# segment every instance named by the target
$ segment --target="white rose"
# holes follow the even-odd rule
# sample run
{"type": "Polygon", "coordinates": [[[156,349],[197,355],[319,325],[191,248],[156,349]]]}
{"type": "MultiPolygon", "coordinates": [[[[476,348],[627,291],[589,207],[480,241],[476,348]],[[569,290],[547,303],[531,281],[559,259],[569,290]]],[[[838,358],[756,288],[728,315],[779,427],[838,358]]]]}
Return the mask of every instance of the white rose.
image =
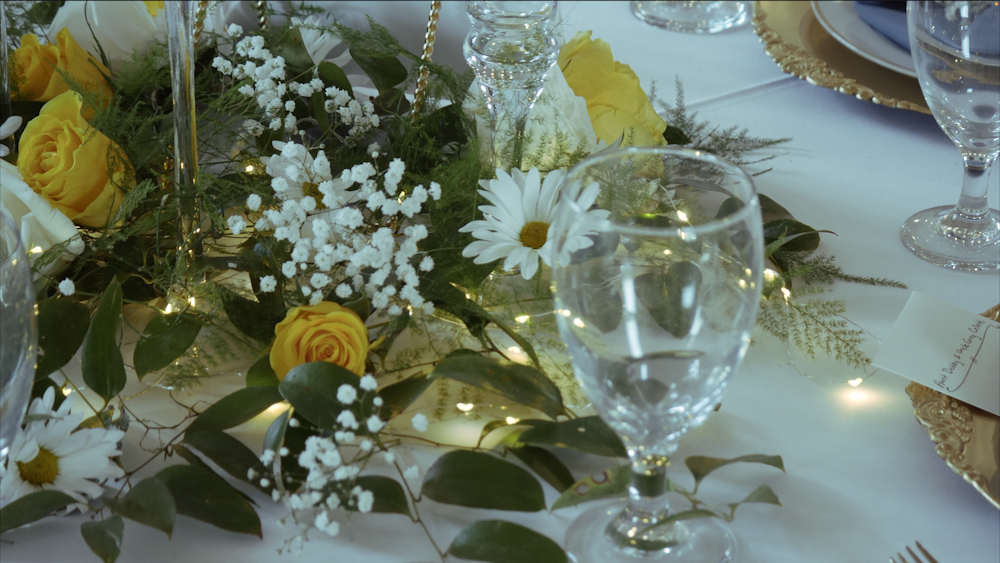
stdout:
{"type": "MultiPolygon", "coordinates": [[[[555,64],[549,72],[541,95],[530,112],[525,130],[526,144],[522,161],[522,171],[534,166],[543,171],[567,167],[572,164],[569,157],[580,152],[590,154],[599,146],[587,108],[585,99],[575,94],[566,81],[559,67],[555,64]],[[565,134],[566,142],[563,147],[556,143],[557,133],[565,134]]],[[[477,79],[471,84],[470,93],[463,105],[464,110],[475,117],[481,144],[481,158],[485,160],[491,156],[489,113],[477,79]]],[[[501,147],[510,140],[512,135],[511,123],[500,124],[498,138],[501,147]]]]}
{"type": "Polygon", "coordinates": [[[45,251],[55,245],[69,241],[60,260],[55,260],[42,269],[41,273],[50,276],[55,275],[84,250],[84,243],[72,221],[41,196],[33,191],[23,180],[16,166],[0,159],[0,211],[19,227],[21,238],[31,264],[45,251]]]}
{"type": "Polygon", "coordinates": [[[68,29],[73,38],[82,48],[95,56],[99,55],[95,37],[108,58],[112,70],[120,68],[121,63],[131,59],[134,50],[143,56],[156,39],[165,37],[167,26],[165,9],[156,7],[156,2],[128,1],[67,1],[57,12],[49,27],[47,35],[50,43],[55,43],[56,34],[64,28],[68,29]]]}

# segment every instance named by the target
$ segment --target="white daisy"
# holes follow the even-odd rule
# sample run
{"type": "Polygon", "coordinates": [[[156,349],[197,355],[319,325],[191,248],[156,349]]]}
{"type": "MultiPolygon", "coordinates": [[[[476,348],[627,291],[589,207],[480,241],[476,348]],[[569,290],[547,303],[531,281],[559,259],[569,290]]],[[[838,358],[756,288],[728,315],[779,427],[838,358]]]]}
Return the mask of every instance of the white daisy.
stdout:
{"type": "MultiPolygon", "coordinates": [[[[321,26],[321,22],[317,16],[311,15],[304,20],[297,17],[291,18],[292,25],[299,26],[300,33],[304,44],[315,65],[323,61],[329,53],[341,43],[339,39],[317,28],[321,26]]],[[[342,67],[352,60],[349,51],[344,50],[340,55],[330,60],[338,66],[342,67]]]]}
{"type": "Polygon", "coordinates": [[[82,413],[69,414],[70,401],[66,401],[53,413],[54,391],[51,387],[41,399],[34,400],[28,410],[28,414],[52,416],[47,420],[30,421],[23,430],[19,430],[12,444],[0,484],[0,497],[5,504],[38,490],[59,490],[85,504],[88,500],[99,497],[104,493],[99,481],[123,477],[124,471],[109,459],[121,455],[118,444],[125,434],[120,430],[109,430],[102,428],[77,429],[83,417],[82,413]]]}
{"type": "MultiPolygon", "coordinates": [[[[478,192],[495,205],[479,206],[485,219],[471,222],[460,229],[461,232],[470,232],[478,240],[468,245],[461,254],[466,257],[475,257],[474,263],[482,265],[505,257],[503,268],[508,271],[518,264],[523,278],[531,279],[537,271],[539,258],[551,267],[555,241],[553,223],[555,219],[559,191],[565,172],[561,170],[551,171],[542,182],[537,168],[532,168],[526,173],[514,168],[510,174],[498,169],[496,179],[481,183],[485,189],[478,192]]],[[[576,250],[590,246],[594,242],[585,235],[593,234],[596,225],[609,216],[607,211],[595,210],[586,212],[572,227],[570,244],[576,250]]],[[[600,190],[596,183],[586,188],[577,203],[584,209],[589,209],[600,190]]]]}

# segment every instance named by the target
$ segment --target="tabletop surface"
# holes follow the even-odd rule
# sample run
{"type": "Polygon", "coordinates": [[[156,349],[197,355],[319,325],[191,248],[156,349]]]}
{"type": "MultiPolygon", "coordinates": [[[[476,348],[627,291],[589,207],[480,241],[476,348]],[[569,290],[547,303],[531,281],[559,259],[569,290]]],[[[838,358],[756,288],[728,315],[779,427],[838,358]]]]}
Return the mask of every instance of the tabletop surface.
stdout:
{"type": "MultiPolygon", "coordinates": [[[[563,2],[560,7],[566,38],[583,29],[610,43],[616,59],[631,66],[647,90],[655,83],[659,97],[673,102],[676,77],[683,82],[689,108],[716,125],[745,127],[755,136],[793,138],[774,150],[773,170],[755,179],[759,191],[780,202],[802,222],[837,234],[823,236],[820,252],[837,256],[837,263],[852,274],[902,280],[909,290],[836,283],[830,296],[846,300],[848,317],[883,341],[913,290],[934,296],[967,310],[981,312],[1000,302],[1000,276],[950,272],[923,262],[904,249],[897,236],[900,225],[917,210],[957,202],[962,171],[959,153],[930,115],[880,106],[818,87],[779,71],[749,26],[711,36],[677,34],[646,25],[632,16],[627,2],[563,2]]],[[[752,453],[781,454],[787,473],[756,465],[722,469],[707,482],[706,498],[738,499],[761,483],[770,484],[784,506],[759,504],[740,507],[732,527],[740,539],[740,563],[771,563],[883,561],[917,539],[943,563],[994,563],[1000,560],[1000,512],[938,457],[925,429],[918,424],[902,377],[880,370],[857,388],[810,379],[796,373],[775,343],[760,335],[724,398],[721,410],[683,439],[677,458],[695,454],[729,457],[752,453]]],[[[439,560],[420,527],[399,515],[354,515],[336,539],[312,533],[300,557],[275,552],[296,530],[276,523],[288,510],[243,487],[259,504],[264,539],[225,532],[186,518],[178,518],[172,541],[158,531],[128,521],[120,562],[234,561],[330,561],[392,563],[439,560]]],[[[48,519],[5,535],[0,546],[3,563],[96,560],[79,536],[80,516],[48,519]]],[[[475,519],[502,518],[520,522],[562,543],[566,527],[581,511],[573,509],[536,513],[500,513],[438,505],[425,499],[419,509],[438,545],[447,546],[460,529],[475,519]]],[[[363,26],[365,13],[390,28],[413,52],[420,52],[429,2],[320,2],[344,23],[363,26]]],[[[460,44],[469,27],[462,2],[444,2],[434,59],[464,69],[460,44]]],[[[263,424],[251,422],[236,434],[258,451],[263,424]]],[[[414,447],[407,454],[425,470],[440,451],[414,447]]],[[[1000,200],[1000,173],[991,174],[988,199],[994,208],[1000,200]]],[[[601,469],[606,460],[581,459],[574,467],[601,469]]],[[[559,494],[546,484],[546,498],[549,505],[559,494]]]]}

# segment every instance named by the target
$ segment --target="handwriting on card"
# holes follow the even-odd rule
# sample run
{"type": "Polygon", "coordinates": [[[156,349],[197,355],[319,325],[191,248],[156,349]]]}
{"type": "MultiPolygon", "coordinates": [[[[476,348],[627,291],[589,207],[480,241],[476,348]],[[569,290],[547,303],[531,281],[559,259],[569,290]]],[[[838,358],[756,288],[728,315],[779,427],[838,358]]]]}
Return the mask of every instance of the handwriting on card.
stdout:
{"type": "Polygon", "coordinates": [[[996,374],[986,373],[978,359],[981,352],[993,350],[1000,346],[1000,333],[995,326],[989,325],[985,319],[976,321],[968,330],[970,334],[963,337],[960,344],[955,350],[947,367],[943,368],[940,375],[934,382],[939,388],[952,392],[958,391],[969,378],[985,377],[996,374]]]}

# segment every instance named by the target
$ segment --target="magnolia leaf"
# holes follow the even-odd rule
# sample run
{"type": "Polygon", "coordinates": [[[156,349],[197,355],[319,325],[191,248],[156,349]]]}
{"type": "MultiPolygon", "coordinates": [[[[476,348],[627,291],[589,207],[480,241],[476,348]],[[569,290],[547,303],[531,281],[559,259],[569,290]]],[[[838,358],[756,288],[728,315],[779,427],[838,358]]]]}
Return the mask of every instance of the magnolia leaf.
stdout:
{"type": "Polygon", "coordinates": [[[480,437],[476,445],[477,448],[480,447],[485,437],[491,433],[495,430],[502,427],[506,427],[510,426],[505,420],[500,419],[494,420],[488,422],[484,425],[480,435],[480,437]]]}
{"type": "Polygon", "coordinates": [[[92,551],[105,563],[114,563],[119,555],[124,529],[124,523],[122,517],[118,515],[114,515],[100,522],[88,521],[81,524],[81,533],[85,541],[92,551]]]}
{"type": "Polygon", "coordinates": [[[90,389],[108,401],[120,392],[126,384],[126,377],[123,360],[117,342],[118,327],[121,320],[122,291],[117,279],[113,279],[103,296],[84,339],[82,347],[81,368],[84,381],[90,389]]]}
{"type": "Polygon", "coordinates": [[[317,91],[312,94],[311,99],[312,116],[314,116],[317,122],[319,128],[324,134],[328,132],[330,128],[329,115],[325,109],[326,99],[323,91],[317,91]]]}
{"type": "Polygon", "coordinates": [[[194,316],[185,314],[174,314],[170,315],[158,315],[148,323],[143,332],[143,336],[136,345],[133,360],[137,376],[141,380],[145,374],[164,368],[187,351],[199,334],[202,325],[194,316]]]}
{"type": "Polygon", "coordinates": [[[283,444],[288,422],[292,414],[294,409],[290,407],[275,419],[269,427],[264,438],[263,449],[273,451],[277,454],[280,450],[283,444]]]}
{"type": "Polygon", "coordinates": [[[382,109],[384,113],[395,115],[404,115],[410,110],[411,106],[404,90],[397,88],[390,88],[385,91],[380,93],[375,101],[376,107],[382,109]]]}
{"type": "Polygon", "coordinates": [[[427,375],[415,375],[380,389],[378,393],[383,401],[379,416],[382,420],[390,420],[401,413],[428,388],[432,381],[427,375]]]}
{"type": "Polygon", "coordinates": [[[765,503],[782,506],[777,496],[769,486],[765,484],[757,488],[744,499],[738,503],[733,503],[729,505],[734,511],[739,504],[751,503],[765,503]]]}
{"type": "Polygon", "coordinates": [[[595,415],[558,422],[521,420],[521,424],[533,423],[533,428],[527,430],[518,437],[518,441],[525,444],[557,446],[592,454],[613,457],[625,457],[627,453],[619,437],[600,417],[595,415]]]}
{"type": "Polygon", "coordinates": [[[558,497],[553,504],[551,510],[573,506],[590,501],[622,496],[626,495],[632,480],[631,465],[622,465],[610,469],[598,474],[588,476],[575,483],[558,497]]]}
{"type": "Polygon", "coordinates": [[[38,341],[39,351],[35,376],[36,381],[56,371],[66,365],[78,350],[84,339],[90,324],[90,314],[87,306],[73,299],[61,298],[44,300],[38,304],[38,341]]]}
{"type": "Polygon", "coordinates": [[[257,360],[249,369],[246,376],[246,387],[265,386],[277,387],[280,382],[270,363],[270,359],[269,354],[257,360]]]}
{"type": "Polygon", "coordinates": [[[187,465],[175,465],[166,468],[157,473],[155,479],[160,481],[173,497],[176,504],[176,512],[208,523],[225,530],[262,537],[260,522],[256,513],[245,498],[227,482],[210,471],[199,467],[187,465]]]}
{"type": "Polygon", "coordinates": [[[565,491],[576,482],[570,471],[555,454],[548,450],[536,446],[524,445],[526,446],[511,448],[509,451],[539,476],[559,492],[565,491]]]}
{"type": "Polygon", "coordinates": [[[284,32],[277,42],[272,45],[271,49],[274,55],[283,57],[287,66],[291,72],[289,74],[293,76],[301,74],[314,66],[313,62],[305,45],[298,27],[286,27],[284,32]]]}
{"type": "Polygon", "coordinates": [[[275,403],[281,402],[283,398],[277,387],[259,386],[240,389],[216,402],[199,415],[187,428],[187,433],[192,433],[208,430],[222,430],[240,425],[256,416],[275,403]]]}
{"type": "Polygon", "coordinates": [[[668,125],[663,135],[668,144],[673,145],[684,145],[692,143],[692,139],[681,129],[675,126],[668,125]]]}
{"type": "Polygon", "coordinates": [[[559,545],[549,538],[524,526],[503,520],[486,520],[476,522],[462,530],[449,547],[448,554],[458,558],[495,563],[567,563],[567,556],[559,545]]]}
{"type": "Polygon", "coordinates": [[[352,311],[358,315],[363,322],[367,321],[371,311],[371,303],[365,295],[360,295],[357,299],[350,301],[344,302],[342,306],[352,311]]]}
{"type": "Polygon", "coordinates": [[[0,534],[36,521],[48,516],[56,511],[64,508],[68,505],[78,502],[77,500],[59,491],[53,490],[40,490],[21,497],[0,509],[0,534]]]}
{"type": "Polygon", "coordinates": [[[685,459],[685,464],[694,477],[696,489],[701,481],[709,474],[713,471],[721,467],[734,463],[742,462],[747,463],[758,463],[772,466],[781,470],[785,471],[782,459],[780,455],[774,455],[752,454],[729,459],[701,456],[690,456],[685,459]]]}
{"type": "Polygon", "coordinates": [[[525,470],[511,463],[489,454],[471,451],[457,450],[445,454],[438,458],[426,473],[421,491],[422,495],[442,503],[478,508],[535,512],[545,509],[545,500],[541,485],[525,470]]]}
{"type": "Polygon", "coordinates": [[[407,500],[407,496],[401,484],[392,478],[381,476],[362,476],[357,478],[356,485],[367,491],[373,492],[374,500],[371,512],[380,513],[394,513],[406,515],[412,517],[407,500]]]}
{"type": "Polygon", "coordinates": [[[662,274],[643,274],[635,278],[636,294],[658,325],[678,338],[685,338],[693,325],[697,309],[694,305],[697,301],[696,295],[700,287],[702,276],[697,266],[690,262],[685,261],[673,264],[662,274]]]}
{"type": "Polygon", "coordinates": [[[319,78],[320,77],[326,87],[336,87],[347,92],[349,96],[353,99],[354,95],[352,87],[349,80],[346,75],[340,67],[333,63],[328,61],[322,61],[317,65],[319,78]]]}
{"type": "Polygon", "coordinates": [[[368,56],[360,53],[355,49],[351,47],[350,52],[352,58],[375,85],[380,94],[404,82],[407,77],[407,70],[399,60],[395,57],[368,56]]]}
{"type": "Polygon", "coordinates": [[[762,194],[758,193],[758,197],[762,214],[763,222],[767,222],[778,219],[793,219],[793,215],[789,211],[772,199],[762,194]]]}
{"type": "Polygon", "coordinates": [[[105,504],[112,509],[115,513],[140,523],[165,532],[169,538],[172,534],[177,510],[174,498],[166,485],[155,477],[149,477],[141,481],[134,486],[122,497],[104,497],[105,504]]]}
{"type": "Polygon", "coordinates": [[[266,293],[262,292],[257,294],[258,302],[251,301],[229,290],[222,288],[221,295],[223,307],[230,322],[243,333],[261,342],[270,342],[274,337],[274,327],[285,318],[286,310],[279,292],[266,293]]]}
{"type": "Polygon", "coordinates": [[[481,356],[459,356],[445,359],[436,366],[431,373],[431,378],[445,377],[471,385],[500,395],[519,404],[535,408],[554,419],[561,414],[566,414],[559,389],[541,372],[531,367],[518,364],[503,365],[494,359],[481,356]]]}
{"type": "Polygon", "coordinates": [[[383,340],[372,351],[383,361],[390,350],[397,337],[409,326],[410,314],[408,310],[404,309],[400,314],[392,318],[384,327],[379,337],[383,340]]]}
{"type": "Polygon", "coordinates": [[[361,425],[356,433],[367,432],[361,412],[361,401],[356,401],[350,405],[343,404],[337,398],[339,386],[347,384],[357,388],[359,379],[357,375],[339,366],[325,362],[311,362],[294,367],[279,384],[278,389],[283,397],[296,409],[296,412],[321,429],[332,429],[336,424],[337,418],[343,410],[351,410],[361,425]]]}
{"type": "Polygon", "coordinates": [[[264,474],[265,468],[256,455],[240,441],[227,433],[217,430],[207,430],[198,432],[186,432],[184,438],[184,443],[200,452],[226,472],[236,478],[247,482],[266,493],[270,494],[270,489],[261,487],[259,479],[252,479],[248,477],[248,471],[253,470],[254,474],[259,476],[264,474]]]}
{"type": "Polygon", "coordinates": [[[820,233],[836,234],[831,231],[825,230],[817,230],[793,219],[776,219],[763,224],[765,246],[769,244],[783,238],[784,242],[781,246],[781,251],[800,252],[811,252],[818,248],[820,241],[820,233]]]}

